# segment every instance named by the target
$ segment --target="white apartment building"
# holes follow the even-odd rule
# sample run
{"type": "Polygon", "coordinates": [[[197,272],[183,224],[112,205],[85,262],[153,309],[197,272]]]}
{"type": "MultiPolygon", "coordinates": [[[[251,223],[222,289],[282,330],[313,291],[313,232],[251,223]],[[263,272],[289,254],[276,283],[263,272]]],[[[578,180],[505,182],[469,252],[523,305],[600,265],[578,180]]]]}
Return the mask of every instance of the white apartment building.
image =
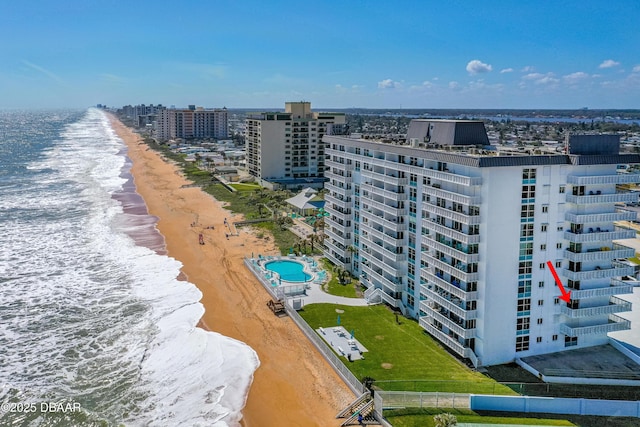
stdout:
{"type": "Polygon", "coordinates": [[[284,112],[266,112],[249,115],[245,122],[247,165],[249,173],[258,179],[262,186],[273,187],[296,188],[300,186],[321,188],[324,181],[325,159],[325,149],[322,139],[324,135],[342,134],[345,124],[345,114],[341,113],[312,112],[310,102],[286,102],[284,112]]]}
{"type": "Polygon", "coordinates": [[[507,363],[518,358],[607,343],[607,332],[629,329],[630,323],[616,314],[631,310],[631,304],[615,296],[633,292],[633,268],[619,260],[634,256],[634,251],[613,241],[635,237],[635,231],[614,227],[615,221],[636,219],[636,213],[623,210],[618,203],[638,201],[638,194],[619,191],[616,184],[640,182],[640,174],[617,174],[617,164],[640,163],[640,155],[620,155],[618,135],[572,136],[567,143],[567,154],[524,155],[500,155],[490,149],[483,122],[443,120],[414,120],[410,125],[405,145],[393,145],[342,136],[324,136],[327,144],[326,223],[325,255],[333,262],[352,270],[368,288],[364,295],[371,300],[381,300],[415,318],[425,330],[453,352],[479,366],[507,363]],[[552,262],[572,299],[565,304],[546,262],[552,262]]]}
{"type": "Polygon", "coordinates": [[[206,109],[199,107],[192,106],[191,108],[185,109],[166,109],[158,111],[156,125],[157,138],[161,140],[176,139],[174,138],[192,139],[196,138],[200,139],[207,138],[223,139],[228,138],[228,114],[226,108],[220,109],[206,109]]]}

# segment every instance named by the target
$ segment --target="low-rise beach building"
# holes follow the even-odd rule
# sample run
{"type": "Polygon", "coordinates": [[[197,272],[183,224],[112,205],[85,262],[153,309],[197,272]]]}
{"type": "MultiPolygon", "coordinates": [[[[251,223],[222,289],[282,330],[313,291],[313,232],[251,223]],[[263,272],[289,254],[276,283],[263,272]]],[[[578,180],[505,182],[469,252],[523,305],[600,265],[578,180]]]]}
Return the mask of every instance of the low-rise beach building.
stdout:
{"type": "Polygon", "coordinates": [[[620,154],[618,135],[574,135],[568,138],[565,153],[528,154],[499,152],[490,147],[482,121],[437,120],[413,120],[403,144],[388,144],[344,136],[325,136],[327,159],[326,184],[325,255],[332,261],[352,271],[367,288],[365,295],[370,301],[383,301],[417,320],[422,327],[454,353],[478,366],[511,362],[518,358],[604,344],[609,332],[629,329],[631,323],[617,314],[631,310],[631,305],[615,295],[632,293],[634,268],[620,260],[634,256],[634,250],[613,242],[635,236],[635,231],[617,228],[613,222],[636,219],[636,213],[623,210],[619,204],[638,201],[638,193],[622,191],[619,184],[640,182],[640,174],[618,173],[617,164],[640,164],[638,154],[620,154]],[[572,292],[565,303],[551,267],[558,273],[565,292],[572,292]]]}

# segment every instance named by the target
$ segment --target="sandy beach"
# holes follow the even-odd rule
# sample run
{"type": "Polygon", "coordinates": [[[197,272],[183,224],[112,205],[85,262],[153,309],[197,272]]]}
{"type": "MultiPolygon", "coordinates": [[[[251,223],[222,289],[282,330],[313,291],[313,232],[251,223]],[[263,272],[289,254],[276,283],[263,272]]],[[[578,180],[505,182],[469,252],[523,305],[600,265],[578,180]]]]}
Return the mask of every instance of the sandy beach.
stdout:
{"type": "Polygon", "coordinates": [[[206,311],[199,326],[245,342],[257,352],[261,364],[256,372],[244,411],[243,425],[247,427],[282,426],[336,426],[341,424],[334,416],[353,399],[353,395],[316,349],[288,317],[278,318],[265,306],[269,296],[243,263],[243,257],[253,253],[273,254],[278,253],[271,240],[258,239],[250,229],[242,228],[239,235],[225,239],[224,218],[235,222],[241,218],[224,209],[221,203],[198,188],[191,187],[174,165],[164,161],[158,153],[148,148],[135,133],[112,117],[112,127],[128,146],[128,155],[133,163],[132,172],[138,193],[143,197],[150,213],[159,218],[157,227],[165,238],[168,255],[183,263],[182,273],[203,292],[202,302],[206,311]],[[200,232],[204,236],[205,245],[198,243],[200,232]]]}

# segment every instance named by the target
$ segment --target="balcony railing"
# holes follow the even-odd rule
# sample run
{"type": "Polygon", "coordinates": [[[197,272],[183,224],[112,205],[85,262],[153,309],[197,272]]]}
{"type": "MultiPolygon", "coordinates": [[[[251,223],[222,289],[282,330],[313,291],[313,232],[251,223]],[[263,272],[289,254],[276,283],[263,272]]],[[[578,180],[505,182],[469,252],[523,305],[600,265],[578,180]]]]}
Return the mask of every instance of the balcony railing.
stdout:
{"type": "Polygon", "coordinates": [[[564,250],[564,256],[567,260],[576,262],[597,261],[606,261],[616,259],[629,258],[635,256],[635,249],[616,244],[610,246],[606,246],[590,251],[579,253],[573,252],[569,250],[564,250]]]}
{"type": "Polygon", "coordinates": [[[456,212],[449,208],[441,207],[435,205],[431,203],[423,203],[422,206],[423,210],[432,214],[438,215],[451,220],[459,222],[464,224],[471,225],[480,224],[481,218],[479,215],[471,216],[465,214],[461,212],[456,212]]]}
{"type": "Polygon", "coordinates": [[[426,331],[437,339],[461,357],[465,357],[466,351],[465,353],[466,348],[456,340],[446,334],[428,322],[429,316],[424,316],[420,318],[419,323],[426,331]]]}
{"type": "Polygon", "coordinates": [[[576,196],[569,194],[566,195],[566,200],[568,203],[572,203],[580,205],[589,204],[603,204],[623,202],[638,202],[638,193],[630,192],[625,193],[606,194],[596,195],[598,194],[576,196]]]}
{"type": "Polygon", "coordinates": [[[631,311],[632,307],[632,303],[613,297],[611,299],[616,301],[605,306],[600,306],[584,308],[572,309],[563,304],[560,309],[560,313],[570,318],[580,318],[606,315],[623,312],[631,311]]]}
{"type": "Polygon", "coordinates": [[[577,176],[571,175],[567,176],[567,183],[577,185],[588,185],[611,184],[640,183],[640,174],[616,174],[614,175],[588,176],[577,176]]]}
{"type": "Polygon", "coordinates": [[[455,314],[464,320],[471,320],[476,318],[477,314],[476,310],[466,310],[459,306],[454,302],[447,299],[443,297],[436,292],[430,289],[427,289],[427,296],[429,300],[443,307],[449,311],[455,314]]]}
{"type": "Polygon", "coordinates": [[[479,254],[467,254],[461,244],[458,249],[453,246],[453,242],[447,240],[439,241],[435,239],[435,233],[432,234],[424,235],[423,234],[421,243],[430,248],[441,252],[448,256],[453,257],[467,264],[477,262],[479,261],[479,254]]]}
{"type": "Polygon", "coordinates": [[[625,264],[613,262],[613,268],[608,268],[585,271],[574,272],[564,268],[563,275],[569,279],[575,281],[596,279],[609,278],[620,276],[633,275],[634,273],[634,267],[625,264]]]}
{"type": "Polygon", "coordinates": [[[572,327],[565,324],[561,324],[559,329],[560,333],[571,337],[575,337],[589,335],[603,335],[611,332],[631,329],[630,328],[630,321],[615,315],[610,315],[608,323],[604,324],[582,327],[572,327]]]}
{"type": "Polygon", "coordinates": [[[452,275],[467,283],[477,281],[479,277],[479,273],[469,273],[438,259],[433,256],[429,256],[428,261],[431,267],[437,268],[450,275],[452,275]]]}
{"type": "Polygon", "coordinates": [[[408,199],[408,192],[398,192],[384,189],[371,184],[362,183],[360,186],[361,193],[367,192],[371,194],[381,195],[383,197],[393,201],[404,201],[408,199]]]}
{"type": "Polygon", "coordinates": [[[564,238],[573,243],[598,242],[608,242],[615,240],[635,238],[636,234],[635,230],[631,230],[615,229],[615,231],[611,231],[607,230],[598,232],[598,231],[579,233],[574,233],[569,231],[565,231],[564,238]]]}
{"type": "Polygon", "coordinates": [[[441,189],[433,186],[423,186],[423,192],[432,196],[438,197],[453,202],[462,204],[468,206],[472,205],[476,206],[480,204],[481,198],[480,196],[470,196],[446,190],[441,189]]]}
{"type": "Polygon", "coordinates": [[[447,317],[432,307],[428,307],[426,312],[428,317],[432,317],[452,332],[464,339],[468,339],[476,337],[476,328],[466,329],[462,326],[447,317]]]}
{"type": "Polygon", "coordinates": [[[458,298],[465,301],[469,301],[476,300],[478,296],[477,291],[472,291],[468,292],[456,286],[437,276],[430,271],[426,269],[421,269],[420,274],[421,277],[431,283],[434,284],[458,298]]]}
{"type": "Polygon", "coordinates": [[[607,222],[622,221],[624,220],[629,221],[636,220],[638,215],[633,211],[618,211],[620,212],[593,214],[585,214],[565,213],[565,219],[570,222],[579,224],[583,224],[607,222]]]}
{"type": "Polygon", "coordinates": [[[439,224],[434,221],[423,219],[422,222],[422,226],[428,229],[433,233],[439,233],[444,236],[448,238],[453,239],[465,244],[474,244],[480,242],[480,234],[470,235],[447,227],[439,224]]]}
{"type": "Polygon", "coordinates": [[[595,298],[607,296],[629,294],[633,293],[633,283],[631,283],[616,279],[612,279],[610,286],[590,289],[585,289],[579,290],[569,289],[571,292],[571,298],[576,300],[581,299],[595,298]]]}
{"type": "Polygon", "coordinates": [[[474,186],[482,184],[482,177],[470,177],[442,171],[438,171],[433,169],[415,168],[411,168],[411,172],[416,174],[446,182],[467,186],[474,186]]]}

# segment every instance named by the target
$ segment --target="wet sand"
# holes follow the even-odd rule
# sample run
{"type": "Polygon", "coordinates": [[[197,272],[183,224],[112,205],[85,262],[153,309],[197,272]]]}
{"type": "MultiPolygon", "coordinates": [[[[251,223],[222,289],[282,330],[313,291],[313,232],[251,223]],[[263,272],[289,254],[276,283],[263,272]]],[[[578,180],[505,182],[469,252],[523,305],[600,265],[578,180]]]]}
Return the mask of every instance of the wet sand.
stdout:
{"type": "Polygon", "coordinates": [[[142,142],[139,136],[113,118],[112,127],[128,146],[128,155],[133,162],[132,171],[137,191],[143,198],[150,214],[159,217],[157,228],[165,238],[167,254],[183,263],[182,273],[203,292],[202,302],[206,311],[199,326],[247,343],[257,352],[261,364],[255,374],[244,411],[243,425],[247,427],[291,426],[337,426],[341,424],[334,416],[355,397],[289,317],[278,318],[265,306],[270,297],[243,263],[243,257],[254,254],[276,254],[277,250],[272,242],[257,238],[250,228],[242,228],[239,235],[225,239],[225,218],[232,222],[240,220],[241,216],[233,215],[212,197],[196,187],[184,188],[190,183],[182,177],[179,170],[142,142]],[[199,234],[203,234],[205,245],[199,245],[199,234]]]}

